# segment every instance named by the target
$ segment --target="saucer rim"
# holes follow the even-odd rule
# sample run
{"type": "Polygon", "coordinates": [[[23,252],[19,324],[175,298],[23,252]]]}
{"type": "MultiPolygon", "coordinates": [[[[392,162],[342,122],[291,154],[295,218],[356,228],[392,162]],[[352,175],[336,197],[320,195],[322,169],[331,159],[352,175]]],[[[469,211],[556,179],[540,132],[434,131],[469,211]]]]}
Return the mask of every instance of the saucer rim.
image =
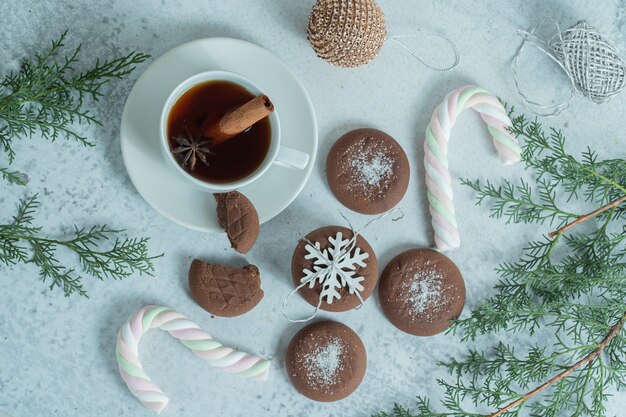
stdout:
{"type": "MultiPolygon", "coordinates": [[[[145,73],[153,66],[158,64],[179,49],[192,48],[197,44],[202,44],[208,42],[228,42],[260,50],[274,58],[288,74],[290,74],[302,93],[311,118],[313,130],[312,134],[313,149],[309,156],[310,160],[308,166],[304,169],[305,173],[303,179],[298,186],[294,188],[290,195],[272,214],[259,216],[259,223],[264,224],[283,212],[300,194],[308,182],[315,166],[319,143],[319,130],[316,113],[310,96],[304,85],[297,75],[279,58],[267,49],[259,45],[242,39],[227,37],[210,37],[195,40],[181,44],[165,52],[152,62],[137,79],[126,99],[120,123],[120,145],[123,163],[127,174],[137,192],[150,207],[169,220],[188,229],[205,233],[224,233],[223,228],[210,228],[197,225],[179,217],[176,217],[156,206],[147,198],[141,188],[137,186],[137,180],[128,168],[129,162],[124,143],[129,141],[122,138],[122,131],[127,115],[127,108],[132,96],[137,93],[136,86],[145,73]]],[[[242,187],[245,196],[245,189],[254,187],[254,183],[242,187]]],[[[195,193],[212,194],[209,192],[195,189],[195,193]]],[[[269,168],[259,179],[268,174],[269,168]]],[[[237,72],[227,68],[226,71],[237,72]]]]}

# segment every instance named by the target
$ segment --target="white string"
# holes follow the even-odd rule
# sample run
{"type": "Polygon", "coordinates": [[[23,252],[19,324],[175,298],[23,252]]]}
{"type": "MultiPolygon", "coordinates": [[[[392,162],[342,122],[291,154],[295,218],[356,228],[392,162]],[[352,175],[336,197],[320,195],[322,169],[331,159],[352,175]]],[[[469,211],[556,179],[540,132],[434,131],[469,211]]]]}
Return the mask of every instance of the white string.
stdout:
{"type": "Polygon", "coordinates": [[[414,33],[395,35],[389,36],[388,39],[389,39],[398,45],[422,64],[433,71],[444,72],[450,71],[457,67],[460,61],[460,54],[458,48],[451,40],[446,37],[428,32],[419,31],[414,33]],[[434,37],[442,40],[449,44],[454,54],[454,61],[452,65],[442,68],[433,66],[425,61],[408,46],[398,39],[416,38],[420,37],[434,37]]]}
{"type": "Polygon", "coordinates": [[[322,298],[320,294],[320,296],[316,307],[312,315],[306,318],[300,319],[293,319],[287,316],[286,312],[288,300],[297,292],[309,283],[303,282],[298,286],[283,300],[282,311],[283,317],[288,321],[294,323],[301,323],[309,321],[316,317],[317,313],[318,313],[322,302],[322,298]]]}
{"type": "MultiPolygon", "coordinates": [[[[399,210],[403,217],[404,215],[401,209],[397,208],[388,211],[372,219],[357,231],[354,228],[346,216],[339,212],[340,216],[346,221],[353,235],[343,252],[340,255],[338,260],[333,260],[333,262],[343,260],[344,257],[349,255],[356,246],[356,241],[361,232],[373,223],[378,221],[399,210]]],[[[319,296],[318,302],[312,315],[308,317],[299,319],[294,319],[289,317],[286,313],[288,301],[292,296],[311,282],[315,282],[316,278],[314,280],[304,281],[288,294],[288,296],[283,300],[282,309],[282,316],[288,321],[294,323],[301,323],[309,321],[315,318],[321,307],[322,301],[321,292],[319,296]]],[[[359,305],[354,309],[359,309],[363,305],[364,301],[359,291],[355,289],[353,292],[351,287],[350,290],[350,294],[355,294],[359,301],[359,305]]],[[[316,246],[316,245],[305,237],[299,240],[301,241],[305,241],[316,251],[321,255],[321,251],[316,246]]]]}
{"type": "Polygon", "coordinates": [[[546,42],[536,36],[535,33],[539,27],[548,22],[553,23],[557,28],[557,35],[562,42],[560,26],[557,21],[551,19],[542,21],[538,24],[529,32],[518,30],[518,35],[522,38],[522,42],[516,54],[514,62],[514,80],[517,92],[526,108],[531,111],[541,116],[546,117],[556,116],[569,107],[576,90],[573,79],[569,75],[568,71],[565,67],[552,53],[548,48],[546,42]],[[530,99],[523,91],[520,85],[518,73],[519,62],[521,55],[526,43],[533,45],[560,66],[567,75],[570,82],[570,96],[566,101],[553,105],[546,105],[530,99]]]}

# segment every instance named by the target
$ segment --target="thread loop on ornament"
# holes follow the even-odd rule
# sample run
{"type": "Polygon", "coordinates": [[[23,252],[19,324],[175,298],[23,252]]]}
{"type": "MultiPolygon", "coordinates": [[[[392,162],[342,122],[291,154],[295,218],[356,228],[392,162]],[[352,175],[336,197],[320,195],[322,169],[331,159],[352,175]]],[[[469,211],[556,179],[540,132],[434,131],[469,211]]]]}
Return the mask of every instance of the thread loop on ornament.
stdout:
{"type": "Polygon", "coordinates": [[[518,34],[522,37],[522,42],[515,56],[513,70],[516,89],[524,105],[531,111],[545,117],[556,116],[569,107],[576,91],[597,104],[604,103],[622,90],[626,84],[626,66],[619,55],[616,47],[611,41],[583,20],[566,30],[562,32],[557,21],[552,19],[540,22],[530,32],[519,30],[518,34]],[[522,53],[527,43],[535,47],[559,65],[570,81],[570,96],[566,101],[553,105],[546,105],[530,99],[522,90],[519,80],[519,64],[522,53]],[[547,42],[535,35],[536,31],[546,23],[553,23],[558,32],[547,42]]]}
{"type": "Polygon", "coordinates": [[[457,67],[460,62],[460,54],[456,45],[448,38],[434,33],[418,31],[419,32],[405,34],[393,35],[389,36],[388,38],[399,46],[426,67],[434,71],[441,72],[446,72],[451,71],[457,67]],[[433,37],[438,38],[446,42],[450,47],[454,54],[454,61],[449,67],[437,67],[428,63],[407,45],[398,39],[417,38],[421,37],[433,37]]]}

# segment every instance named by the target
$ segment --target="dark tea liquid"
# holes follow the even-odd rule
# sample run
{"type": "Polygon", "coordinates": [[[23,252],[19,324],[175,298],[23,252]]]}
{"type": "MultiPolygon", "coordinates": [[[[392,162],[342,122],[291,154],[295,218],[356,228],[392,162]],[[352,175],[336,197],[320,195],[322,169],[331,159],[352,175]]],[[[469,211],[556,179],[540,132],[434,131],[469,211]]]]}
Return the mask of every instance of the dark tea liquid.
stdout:
{"type": "MultiPolygon", "coordinates": [[[[181,145],[176,142],[176,137],[187,137],[187,135],[204,140],[201,128],[205,123],[216,124],[228,112],[246,103],[256,96],[240,85],[227,81],[209,81],[192,87],[181,95],[170,110],[168,121],[168,139],[171,152],[181,145]]],[[[271,128],[269,118],[264,118],[246,131],[228,140],[210,148],[212,154],[207,156],[208,165],[198,159],[193,172],[188,165],[183,166],[184,155],[174,154],[175,158],[184,169],[193,176],[201,180],[213,183],[229,183],[245,178],[254,172],[266,158],[270,146],[271,134],[271,128]]]]}

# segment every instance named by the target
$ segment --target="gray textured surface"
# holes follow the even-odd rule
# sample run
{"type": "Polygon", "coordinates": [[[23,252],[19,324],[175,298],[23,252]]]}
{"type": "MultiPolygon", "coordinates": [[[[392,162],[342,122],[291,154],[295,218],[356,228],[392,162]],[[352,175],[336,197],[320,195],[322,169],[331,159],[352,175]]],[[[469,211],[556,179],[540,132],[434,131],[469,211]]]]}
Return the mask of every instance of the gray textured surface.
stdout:
{"type": "MultiPolygon", "coordinates": [[[[286,323],[279,312],[282,299],[292,288],[289,273],[290,256],[298,238],[316,227],[342,222],[337,209],[347,213],[331,195],[323,177],[324,158],[331,144],[342,133],[356,126],[370,126],[387,131],[405,147],[413,167],[410,188],[401,206],[407,216],[400,222],[381,221],[364,233],[377,252],[382,266],[403,249],[431,244],[431,233],[424,195],[421,138],[432,109],[449,90],[469,81],[484,86],[512,103],[517,103],[511,70],[512,57],[519,44],[516,29],[528,28],[544,18],[556,18],[568,26],[583,17],[611,37],[621,50],[625,50],[626,12],[623,1],[607,1],[599,8],[582,1],[543,2],[461,1],[453,2],[380,0],[391,33],[404,33],[420,29],[448,35],[461,49],[461,66],[447,75],[431,72],[389,43],[374,62],[363,68],[348,70],[334,68],[314,56],[304,36],[307,16],[313,2],[288,0],[170,1],[0,1],[2,48],[0,52],[2,72],[16,67],[19,58],[43,46],[66,28],[71,28],[70,42],[84,41],[84,60],[111,57],[135,48],[157,56],[179,44],[202,37],[231,36],[255,42],[275,53],[294,70],[309,90],[317,112],[320,131],[320,158],[310,181],[299,198],[282,214],[262,227],[260,241],[245,258],[230,251],[226,237],[190,232],[162,218],[141,199],[128,179],[120,156],[118,130],[125,97],[146,63],[126,81],[116,83],[95,110],[106,124],[86,130],[99,146],[87,150],[74,143],[48,144],[37,138],[17,144],[17,168],[29,172],[31,181],[27,189],[0,184],[0,211],[3,220],[8,219],[20,197],[38,192],[43,203],[37,220],[51,235],[60,235],[74,223],[81,225],[102,222],[152,236],[151,251],[167,253],[157,264],[157,277],[111,282],[86,281],[91,298],[64,298],[61,292],[48,292],[31,266],[0,269],[0,409],[18,417],[58,415],[151,415],[130,395],[115,370],[114,335],[127,316],[146,303],[161,303],[183,311],[223,342],[276,358],[268,383],[249,382],[216,371],[192,356],[183,346],[160,331],[149,333],[142,347],[145,368],[172,399],[163,415],[278,416],[357,416],[390,408],[395,401],[410,405],[416,393],[440,397],[434,379],[442,374],[432,363],[470,348],[445,335],[422,339],[402,334],[386,321],[374,296],[360,310],[337,315],[321,314],[344,322],[360,333],[369,353],[368,371],[360,389],[348,399],[334,404],[316,404],[298,395],[289,384],[282,362],[286,345],[299,326],[286,323]],[[234,264],[255,263],[260,267],[266,296],[257,308],[245,317],[213,320],[187,295],[186,272],[192,257],[234,264]]],[[[467,312],[489,294],[496,278],[491,269],[498,261],[515,258],[523,242],[547,232],[546,228],[510,226],[488,218],[485,209],[474,207],[470,191],[454,185],[463,246],[450,255],[464,273],[468,286],[467,312]]],[[[574,152],[590,145],[606,156],[623,147],[625,93],[600,108],[579,97],[553,124],[565,127],[574,152]]],[[[466,115],[455,130],[449,158],[454,176],[489,178],[520,176],[521,168],[501,167],[476,116],[466,115]]],[[[565,96],[566,81],[547,60],[536,55],[522,81],[534,95],[565,96]]],[[[437,43],[422,41],[419,52],[436,58],[437,43]]],[[[500,335],[501,339],[524,345],[530,342],[525,335],[500,335]]],[[[623,393],[610,401],[613,414],[626,398],[623,393]]],[[[363,224],[367,217],[348,213],[354,224],[363,224]]]]}

